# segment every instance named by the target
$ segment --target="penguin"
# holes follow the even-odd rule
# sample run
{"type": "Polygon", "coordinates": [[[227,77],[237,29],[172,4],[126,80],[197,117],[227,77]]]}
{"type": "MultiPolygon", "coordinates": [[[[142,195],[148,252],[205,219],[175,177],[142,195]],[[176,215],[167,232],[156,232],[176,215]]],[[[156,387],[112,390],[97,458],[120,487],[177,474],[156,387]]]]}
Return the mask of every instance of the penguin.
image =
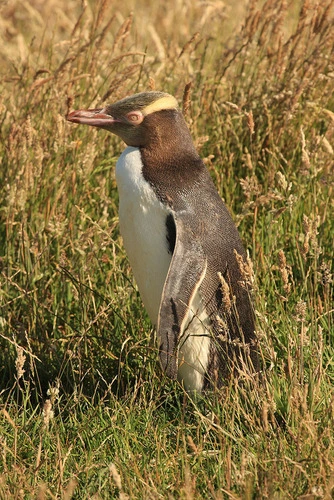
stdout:
{"type": "Polygon", "coordinates": [[[167,376],[181,382],[186,391],[200,393],[214,387],[221,387],[232,373],[258,372],[258,353],[250,286],[245,277],[246,254],[237,229],[229,212],[219,195],[208,170],[196,150],[191,135],[177,101],[172,95],[162,92],[150,91],[135,94],[98,109],[81,109],[70,112],[67,117],[70,122],[102,128],[120,137],[127,146],[116,163],[116,181],[119,193],[119,224],[124,246],[144,305],[156,330],[161,366],[167,376]]]}

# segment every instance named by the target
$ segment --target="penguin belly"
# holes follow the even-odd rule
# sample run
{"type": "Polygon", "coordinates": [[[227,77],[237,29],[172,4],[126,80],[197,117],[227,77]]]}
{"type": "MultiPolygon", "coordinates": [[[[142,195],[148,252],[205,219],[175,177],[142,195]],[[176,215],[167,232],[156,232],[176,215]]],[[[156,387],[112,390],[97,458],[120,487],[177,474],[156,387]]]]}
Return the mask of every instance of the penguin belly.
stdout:
{"type": "MultiPolygon", "coordinates": [[[[127,147],[121,155],[116,164],[116,180],[119,192],[119,213],[120,229],[124,244],[141,297],[153,325],[157,325],[160,306],[164,285],[172,258],[168,247],[166,221],[171,212],[157,197],[152,187],[145,179],[142,172],[143,166],[140,151],[137,147],[127,147]]],[[[210,326],[205,312],[203,308],[199,290],[197,290],[188,309],[187,317],[183,323],[183,330],[180,334],[178,352],[178,380],[183,383],[187,391],[201,391],[209,360],[210,344],[210,326]]]]}
{"type": "Polygon", "coordinates": [[[116,166],[116,180],[119,192],[119,213],[120,229],[127,254],[144,304],[152,323],[156,326],[158,317],[162,293],[172,256],[168,251],[166,220],[170,212],[158,199],[150,184],[144,178],[142,172],[143,167],[140,150],[134,147],[127,147],[118,160],[116,166]]]}

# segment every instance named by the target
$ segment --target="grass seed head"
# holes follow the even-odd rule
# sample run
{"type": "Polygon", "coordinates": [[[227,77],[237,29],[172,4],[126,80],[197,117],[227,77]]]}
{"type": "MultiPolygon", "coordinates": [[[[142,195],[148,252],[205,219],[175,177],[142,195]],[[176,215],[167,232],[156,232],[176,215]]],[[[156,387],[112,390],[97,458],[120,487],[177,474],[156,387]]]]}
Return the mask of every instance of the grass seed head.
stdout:
{"type": "Polygon", "coordinates": [[[247,118],[247,124],[251,135],[253,135],[255,132],[255,127],[253,113],[251,109],[250,111],[245,113],[247,118]]]}
{"type": "Polygon", "coordinates": [[[230,312],[233,304],[231,298],[230,292],[230,288],[228,284],[223,276],[220,272],[218,272],[218,276],[220,280],[221,286],[222,296],[222,300],[224,307],[227,312],[230,312]]]}
{"type": "Polygon", "coordinates": [[[50,399],[46,399],[46,400],[43,407],[43,417],[45,429],[46,428],[50,427],[49,426],[50,421],[53,419],[54,415],[54,413],[52,403],[50,399]]]}
{"type": "Polygon", "coordinates": [[[236,258],[237,262],[243,281],[243,285],[246,287],[252,287],[254,283],[255,279],[254,276],[254,272],[252,260],[247,256],[246,259],[235,250],[234,249],[234,254],[236,258]]]}
{"type": "Polygon", "coordinates": [[[322,262],[320,269],[321,283],[324,285],[328,285],[332,283],[333,283],[333,273],[331,272],[331,268],[329,263],[325,262],[322,262]]]}
{"type": "Polygon", "coordinates": [[[305,301],[299,300],[296,305],[295,312],[295,316],[296,320],[300,322],[304,322],[306,317],[307,307],[307,305],[305,301]]]}
{"type": "Polygon", "coordinates": [[[287,265],[286,257],[284,251],[280,250],[278,254],[279,264],[279,268],[283,283],[283,288],[286,295],[290,294],[291,288],[291,284],[289,281],[289,276],[291,273],[291,267],[287,265]]]}
{"type": "Polygon", "coordinates": [[[23,376],[25,372],[24,365],[26,360],[26,356],[22,347],[18,346],[17,347],[17,356],[15,364],[16,368],[16,374],[17,380],[18,380],[23,377],[23,376]]]}

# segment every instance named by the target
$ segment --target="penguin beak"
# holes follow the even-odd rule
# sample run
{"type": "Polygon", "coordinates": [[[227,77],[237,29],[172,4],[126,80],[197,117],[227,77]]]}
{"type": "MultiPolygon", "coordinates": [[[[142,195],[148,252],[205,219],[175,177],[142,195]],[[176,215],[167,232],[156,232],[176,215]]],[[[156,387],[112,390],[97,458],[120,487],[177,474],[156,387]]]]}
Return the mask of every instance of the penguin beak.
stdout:
{"type": "Polygon", "coordinates": [[[69,121],[74,123],[85,124],[92,126],[103,128],[108,128],[108,126],[120,121],[110,115],[106,112],[106,108],[101,108],[99,109],[75,110],[68,114],[66,118],[69,121]]]}

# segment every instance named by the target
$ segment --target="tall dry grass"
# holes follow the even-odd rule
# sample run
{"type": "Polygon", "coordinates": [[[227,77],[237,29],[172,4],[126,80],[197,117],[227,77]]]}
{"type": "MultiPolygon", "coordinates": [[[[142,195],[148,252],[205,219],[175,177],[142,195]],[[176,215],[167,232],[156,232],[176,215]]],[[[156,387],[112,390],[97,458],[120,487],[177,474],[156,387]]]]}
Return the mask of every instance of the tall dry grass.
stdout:
{"type": "Polygon", "coordinates": [[[0,371],[1,420],[0,496],[52,498],[86,497],[175,498],[331,498],[334,484],[333,395],[333,154],[334,124],[333,9],[330,0],[241,2],[236,6],[227,2],[174,1],[172,5],[153,2],[47,2],[13,0],[1,5],[0,182],[2,193],[0,213],[0,371]],[[103,131],[72,127],[64,120],[69,109],[108,103],[134,92],[153,88],[173,93],[180,100],[196,144],[220,192],[232,210],[255,267],[255,304],[264,370],[261,387],[246,379],[244,387],[235,387],[233,382],[206,402],[190,400],[160,373],[150,327],[133,281],[119,234],[114,165],[124,145],[103,131]]]}

